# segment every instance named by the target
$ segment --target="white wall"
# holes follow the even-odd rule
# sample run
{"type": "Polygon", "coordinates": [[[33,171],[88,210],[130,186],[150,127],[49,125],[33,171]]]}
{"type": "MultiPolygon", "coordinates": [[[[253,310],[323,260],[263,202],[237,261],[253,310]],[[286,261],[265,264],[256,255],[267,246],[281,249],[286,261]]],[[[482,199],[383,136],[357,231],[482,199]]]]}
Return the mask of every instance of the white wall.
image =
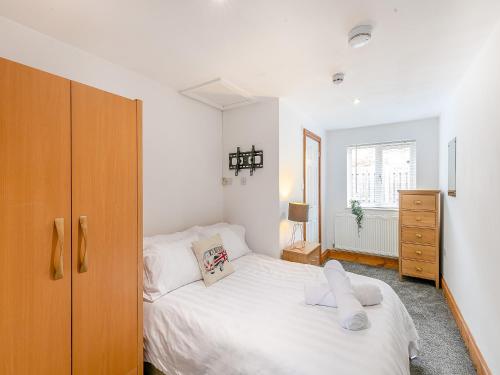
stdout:
{"type": "Polygon", "coordinates": [[[342,130],[327,131],[327,180],[327,231],[327,245],[331,248],[334,241],[334,217],[335,213],[346,210],[347,204],[347,160],[346,147],[351,145],[408,140],[416,140],[417,146],[417,189],[437,189],[439,184],[439,119],[434,118],[399,123],[379,125],[342,130]]]}
{"type": "Polygon", "coordinates": [[[443,222],[443,275],[481,351],[493,374],[500,374],[500,346],[498,340],[500,336],[500,298],[499,283],[500,247],[498,236],[500,225],[500,196],[499,192],[500,180],[500,70],[500,28],[497,29],[476,62],[469,70],[441,118],[440,135],[440,187],[443,192],[447,192],[447,144],[453,137],[457,137],[457,160],[456,165],[457,187],[457,197],[449,197],[444,193],[443,222]]]}
{"type": "Polygon", "coordinates": [[[247,231],[246,238],[250,248],[255,251],[276,257],[280,256],[279,249],[279,151],[278,147],[279,127],[278,121],[279,115],[279,99],[263,99],[258,103],[230,110],[223,113],[223,176],[232,179],[232,184],[224,187],[224,219],[229,222],[244,225],[247,231]],[[229,170],[228,154],[236,151],[236,147],[240,146],[242,151],[249,151],[252,145],[264,151],[264,167],[255,171],[251,177],[248,170],[241,171],[238,177],[234,177],[234,171],[229,170]],[[241,177],[246,177],[246,185],[241,185],[241,177]]]}
{"type": "Polygon", "coordinates": [[[224,219],[229,222],[243,224],[247,229],[247,241],[253,250],[275,257],[280,257],[281,249],[288,244],[292,228],[287,219],[288,201],[303,201],[302,136],[304,127],[323,137],[324,133],[309,120],[281,99],[267,98],[258,103],[224,112],[223,117],[223,127],[224,161],[223,176],[232,179],[232,184],[224,187],[224,219]],[[264,151],[264,168],[257,170],[251,178],[248,171],[242,171],[238,177],[234,177],[234,171],[228,170],[228,153],[236,151],[236,147],[240,146],[242,151],[249,150],[253,144],[264,151]],[[246,177],[247,185],[241,185],[241,176],[246,177]]]}
{"type": "Polygon", "coordinates": [[[327,240],[326,242],[325,198],[326,154],[324,145],[325,141],[325,132],[308,118],[299,112],[286,102],[286,100],[280,99],[279,104],[279,189],[280,211],[280,250],[287,246],[290,240],[293,224],[287,220],[288,208],[288,203],[292,201],[303,202],[303,132],[304,128],[313,132],[322,138],[322,184],[321,188],[322,206],[322,247],[326,248],[327,240]]]}
{"type": "MultiPolygon", "coordinates": [[[[261,103],[224,112],[224,145],[222,131],[223,118],[221,112],[183,97],[173,90],[145,77],[2,17],[0,17],[0,56],[18,62],[130,98],[143,99],[144,235],[177,231],[196,224],[208,224],[223,220],[246,225],[249,245],[255,250],[277,257],[280,253],[279,150],[279,99],[263,99],[261,103]],[[246,150],[253,144],[264,149],[264,168],[256,171],[251,178],[246,170],[240,174],[247,177],[247,185],[242,187],[227,168],[227,156],[238,145],[246,150]],[[221,182],[221,167],[223,176],[233,177],[233,185],[222,188],[221,182]]],[[[283,136],[298,146],[297,151],[289,154],[293,160],[288,174],[294,181],[293,188],[299,192],[297,199],[302,197],[301,127],[306,123],[300,116],[289,111],[285,118],[291,118],[290,125],[295,131],[283,131],[283,136]]],[[[306,126],[314,131],[314,126],[306,126]]],[[[281,143],[287,146],[288,140],[281,143]]]]}
{"type": "Polygon", "coordinates": [[[143,115],[144,233],[149,234],[175,231],[195,224],[216,222],[222,220],[222,188],[220,184],[220,176],[222,137],[222,116],[220,112],[181,96],[174,91],[151,80],[40,33],[4,18],[0,16],[0,56],[12,60],[111,92],[131,98],[143,99],[143,115]]]}

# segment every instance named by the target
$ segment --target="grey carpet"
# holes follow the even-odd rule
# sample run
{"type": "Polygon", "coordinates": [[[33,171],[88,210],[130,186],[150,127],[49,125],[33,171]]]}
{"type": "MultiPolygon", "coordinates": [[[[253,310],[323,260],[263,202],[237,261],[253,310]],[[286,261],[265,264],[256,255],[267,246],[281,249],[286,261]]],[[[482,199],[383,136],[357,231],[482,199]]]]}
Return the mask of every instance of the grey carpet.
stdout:
{"type": "Polygon", "coordinates": [[[463,375],[476,374],[468,353],[454,319],[443,296],[441,289],[437,290],[432,282],[405,277],[401,282],[397,271],[346,262],[341,262],[347,271],[382,280],[391,286],[400,297],[414,321],[420,337],[421,352],[419,357],[411,361],[410,369],[412,375],[463,375]]]}

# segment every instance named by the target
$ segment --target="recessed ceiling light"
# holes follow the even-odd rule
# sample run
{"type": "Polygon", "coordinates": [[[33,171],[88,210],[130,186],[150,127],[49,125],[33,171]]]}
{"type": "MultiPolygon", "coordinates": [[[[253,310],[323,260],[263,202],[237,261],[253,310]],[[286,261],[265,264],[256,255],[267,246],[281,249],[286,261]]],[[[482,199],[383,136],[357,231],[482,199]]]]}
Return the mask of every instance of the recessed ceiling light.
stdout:
{"type": "Polygon", "coordinates": [[[358,98],[356,98],[353,100],[353,104],[356,105],[360,104],[361,100],[358,98]]]}
{"type": "Polygon", "coordinates": [[[363,46],[367,44],[371,40],[372,32],[372,25],[360,25],[355,27],[349,32],[348,37],[348,41],[349,45],[353,48],[358,48],[363,46]]]}

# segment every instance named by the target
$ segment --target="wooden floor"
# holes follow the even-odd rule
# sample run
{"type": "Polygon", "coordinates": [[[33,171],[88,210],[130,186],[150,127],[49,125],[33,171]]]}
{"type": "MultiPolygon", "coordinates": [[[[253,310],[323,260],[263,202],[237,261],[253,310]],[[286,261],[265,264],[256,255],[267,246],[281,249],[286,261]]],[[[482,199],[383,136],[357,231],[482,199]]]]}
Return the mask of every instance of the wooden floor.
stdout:
{"type": "Polygon", "coordinates": [[[399,265],[398,258],[385,257],[369,254],[354,252],[338,249],[330,249],[323,253],[323,263],[331,259],[347,261],[371,266],[380,267],[391,269],[398,269],[399,265]]]}

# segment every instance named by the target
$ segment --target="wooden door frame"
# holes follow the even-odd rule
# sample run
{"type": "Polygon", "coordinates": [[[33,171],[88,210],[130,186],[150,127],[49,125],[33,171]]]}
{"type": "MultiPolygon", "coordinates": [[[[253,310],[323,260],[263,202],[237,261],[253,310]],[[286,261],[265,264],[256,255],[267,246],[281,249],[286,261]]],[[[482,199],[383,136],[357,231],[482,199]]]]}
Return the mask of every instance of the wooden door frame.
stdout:
{"type": "MultiPolygon", "coordinates": [[[[306,203],[306,148],[307,138],[311,139],[318,142],[318,150],[319,154],[318,163],[318,223],[319,230],[318,231],[318,235],[320,246],[322,239],[322,230],[321,221],[322,217],[321,210],[322,206],[321,193],[321,160],[322,156],[321,147],[321,137],[316,134],[305,128],[303,130],[303,202],[306,203]]],[[[306,240],[306,225],[304,222],[303,226],[304,240],[306,240]]]]}

